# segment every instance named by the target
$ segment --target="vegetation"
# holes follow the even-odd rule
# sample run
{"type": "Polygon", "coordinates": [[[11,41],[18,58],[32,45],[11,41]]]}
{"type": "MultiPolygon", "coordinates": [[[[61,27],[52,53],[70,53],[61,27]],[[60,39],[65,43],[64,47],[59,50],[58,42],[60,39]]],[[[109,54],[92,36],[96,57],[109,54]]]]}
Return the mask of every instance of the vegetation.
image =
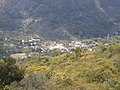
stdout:
{"type": "MultiPolygon", "coordinates": [[[[102,90],[120,90],[120,45],[108,46],[101,45],[93,51],[88,51],[84,52],[83,50],[79,49],[73,53],[66,53],[62,55],[56,56],[42,56],[38,58],[30,58],[26,60],[23,60],[17,63],[17,66],[24,69],[25,74],[23,79],[21,81],[21,77],[19,79],[18,76],[22,76],[21,75],[21,74],[17,72],[14,77],[17,77],[15,78],[9,80],[5,75],[1,75],[3,76],[5,80],[9,81],[7,84],[11,90],[27,90],[25,89],[32,90],[102,90]],[[81,55],[77,55],[77,61],[76,58],[76,54],[80,53],[79,54],[81,55]],[[20,81],[18,82],[12,82],[14,81],[20,81]]],[[[2,66],[3,60],[4,60],[5,63],[5,59],[3,59],[0,62],[2,66]]],[[[9,65],[9,66],[14,64],[13,63],[9,65]]],[[[1,70],[0,73],[3,73],[1,70]]]]}
{"type": "Polygon", "coordinates": [[[0,90],[6,86],[6,85],[10,85],[12,82],[17,81],[18,82],[22,79],[23,79],[24,76],[23,71],[18,68],[19,67],[15,65],[15,61],[16,63],[15,59],[8,57],[4,58],[3,57],[0,61],[0,90]]]}
{"type": "Polygon", "coordinates": [[[29,0],[23,1],[25,0],[19,0],[19,2],[16,0],[0,0],[4,2],[0,5],[1,10],[0,17],[0,28],[9,31],[16,31],[18,32],[23,31],[29,33],[35,33],[44,38],[55,40],[56,39],[64,40],[65,39],[73,39],[78,38],[78,39],[82,37],[85,38],[102,37],[107,36],[108,32],[111,36],[111,34],[115,34],[120,32],[119,21],[120,23],[120,18],[119,14],[120,10],[120,1],[118,0],[112,0],[108,1],[104,0],[105,1],[97,0],[55,0],[29,0]],[[10,6],[15,6],[14,8],[10,6]]]}
{"type": "Polygon", "coordinates": [[[59,0],[0,0],[0,90],[120,90],[120,0],[59,0]],[[22,57],[16,60],[11,57],[18,57],[22,57]],[[4,56],[12,56],[8,58],[4,56]],[[75,47],[79,47],[75,49],[75,47]]]}

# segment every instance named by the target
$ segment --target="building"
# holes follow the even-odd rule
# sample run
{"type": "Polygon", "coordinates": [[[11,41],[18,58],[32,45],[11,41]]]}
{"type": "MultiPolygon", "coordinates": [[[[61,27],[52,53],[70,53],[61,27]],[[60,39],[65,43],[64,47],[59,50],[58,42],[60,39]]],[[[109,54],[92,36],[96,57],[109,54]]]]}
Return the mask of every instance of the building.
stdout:
{"type": "Polygon", "coordinates": [[[10,57],[17,59],[23,59],[27,58],[27,57],[26,53],[18,53],[14,54],[11,54],[10,57]]]}

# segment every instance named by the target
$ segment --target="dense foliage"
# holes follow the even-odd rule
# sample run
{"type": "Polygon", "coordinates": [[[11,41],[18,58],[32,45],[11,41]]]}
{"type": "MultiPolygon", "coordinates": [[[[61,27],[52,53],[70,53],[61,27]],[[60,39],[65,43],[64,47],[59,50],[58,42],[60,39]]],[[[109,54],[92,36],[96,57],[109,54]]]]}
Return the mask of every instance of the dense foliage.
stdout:
{"type": "Polygon", "coordinates": [[[8,57],[0,59],[0,90],[3,88],[5,87],[3,86],[10,85],[12,82],[17,81],[18,82],[22,79],[23,79],[24,76],[23,71],[18,68],[19,67],[14,64],[16,63],[15,59],[8,57]]]}
{"type": "Polygon", "coordinates": [[[17,63],[17,64],[25,70],[25,74],[24,79],[22,79],[19,83],[15,82],[10,85],[10,88],[13,90],[24,90],[28,89],[29,90],[120,90],[120,45],[109,46],[103,45],[101,45],[93,51],[84,51],[78,48],[75,51],[75,53],[68,53],[58,56],[42,56],[38,58],[30,58],[26,60],[23,60],[17,63]]]}

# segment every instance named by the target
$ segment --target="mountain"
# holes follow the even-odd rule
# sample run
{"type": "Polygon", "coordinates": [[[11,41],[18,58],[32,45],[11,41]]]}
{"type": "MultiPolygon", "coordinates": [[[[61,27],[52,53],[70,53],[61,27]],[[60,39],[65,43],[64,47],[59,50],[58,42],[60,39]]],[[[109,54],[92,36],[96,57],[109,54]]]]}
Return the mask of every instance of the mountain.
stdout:
{"type": "Polygon", "coordinates": [[[4,30],[22,30],[29,33],[36,33],[41,37],[48,39],[72,39],[83,38],[102,37],[107,36],[108,33],[112,33],[119,32],[120,30],[120,0],[0,0],[0,28],[4,30]]]}

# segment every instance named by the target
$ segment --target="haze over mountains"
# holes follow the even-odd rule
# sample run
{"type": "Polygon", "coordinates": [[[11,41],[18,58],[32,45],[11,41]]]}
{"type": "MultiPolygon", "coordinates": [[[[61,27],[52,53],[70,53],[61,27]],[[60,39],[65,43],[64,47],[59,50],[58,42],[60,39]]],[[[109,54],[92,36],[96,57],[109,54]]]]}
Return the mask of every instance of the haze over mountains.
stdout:
{"type": "Polygon", "coordinates": [[[27,32],[36,33],[41,37],[51,39],[74,39],[84,37],[84,38],[101,37],[107,36],[108,33],[112,33],[119,32],[120,30],[120,0],[0,0],[0,28],[3,30],[22,30],[27,32]]]}

